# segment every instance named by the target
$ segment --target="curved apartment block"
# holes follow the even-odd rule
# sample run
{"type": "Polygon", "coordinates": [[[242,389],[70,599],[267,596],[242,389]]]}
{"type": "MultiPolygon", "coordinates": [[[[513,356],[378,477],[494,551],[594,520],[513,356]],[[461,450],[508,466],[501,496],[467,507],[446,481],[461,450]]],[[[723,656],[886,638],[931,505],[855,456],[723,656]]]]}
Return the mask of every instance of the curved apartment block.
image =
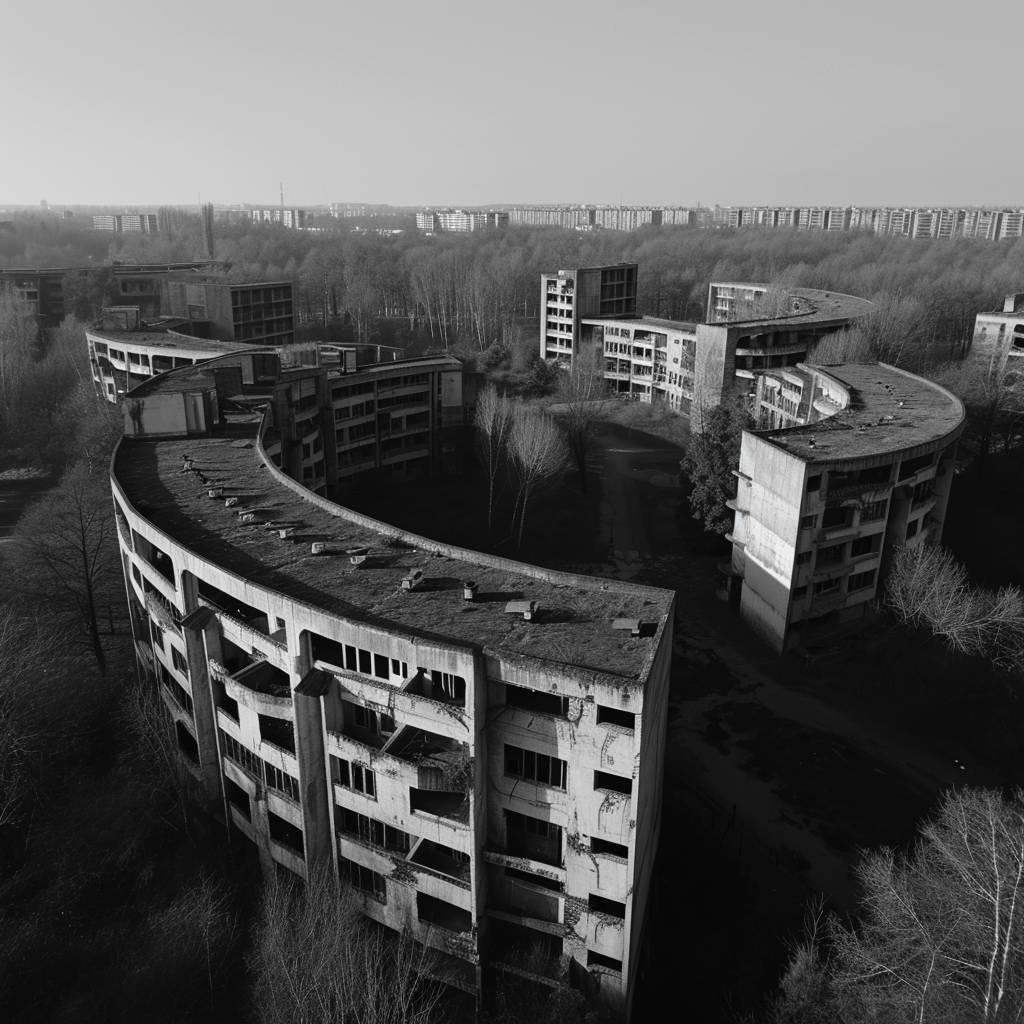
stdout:
{"type": "Polygon", "coordinates": [[[733,532],[732,574],[744,620],[780,654],[802,645],[839,624],[862,617],[877,594],[887,561],[895,547],[940,540],[952,481],[957,442],[964,426],[964,407],[958,398],[932,382],[885,364],[847,364],[821,367],[802,364],[794,368],[764,370],[757,382],[756,412],[761,429],[743,432],[733,532]]]}
{"type": "Polygon", "coordinates": [[[701,414],[732,394],[749,394],[759,374],[773,368],[796,365],[807,359],[817,341],[846,327],[868,314],[874,305],[868,300],[834,292],[802,288],[776,288],[767,284],[711,283],[703,322],[688,322],[636,315],[638,265],[623,265],[542,275],[540,334],[540,356],[568,367],[580,349],[595,346],[604,357],[604,376],[610,392],[644,402],[664,401],[693,420],[695,429],[701,430],[701,414]]]}
{"type": "MultiPolygon", "coordinates": [[[[295,420],[316,406],[323,422],[335,422],[334,389],[381,385],[380,367],[322,380],[305,396],[285,369],[261,386],[251,360],[276,358],[272,351],[249,351],[163,374],[127,396],[126,433],[112,459],[111,482],[140,673],[163,696],[183,759],[203,785],[214,813],[256,849],[266,869],[280,866],[301,876],[325,864],[354,885],[368,917],[409,934],[448,957],[464,989],[480,996],[497,972],[510,971],[548,985],[563,980],[628,1012],[638,973],[658,838],[674,601],[672,592],[596,578],[569,575],[434,542],[352,512],[305,487],[269,449],[295,434],[295,420]]],[[[438,367],[428,402],[440,428],[446,370],[438,367]]],[[[390,375],[414,376],[428,371],[416,362],[386,364],[390,375]]],[[[418,393],[416,383],[392,388],[389,397],[418,393]]]]}
{"type": "Polygon", "coordinates": [[[247,344],[197,338],[173,332],[141,331],[102,331],[87,328],[85,333],[92,377],[101,395],[109,402],[116,403],[128,392],[153,376],[178,368],[190,366],[221,355],[252,348],[247,344]]]}

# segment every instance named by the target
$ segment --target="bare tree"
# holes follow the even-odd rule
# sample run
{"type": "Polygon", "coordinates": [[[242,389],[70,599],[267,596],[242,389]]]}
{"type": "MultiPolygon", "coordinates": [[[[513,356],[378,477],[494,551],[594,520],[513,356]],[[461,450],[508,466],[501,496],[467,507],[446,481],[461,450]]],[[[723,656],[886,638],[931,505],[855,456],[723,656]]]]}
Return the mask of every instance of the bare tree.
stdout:
{"type": "Polygon", "coordinates": [[[441,987],[429,979],[438,973],[438,957],[405,935],[391,936],[361,915],[358,895],[350,886],[324,871],[314,871],[301,889],[272,877],[265,881],[249,963],[252,978],[254,1019],[260,1024],[427,1024],[435,1018],[441,987]]]}
{"type": "Polygon", "coordinates": [[[18,299],[10,288],[0,288],[0,436],[8,443],[16,437],[18,428],[17,413],[21,400],[21,389],[32,360],[32,348],[36,341],[37,331],[29,304],[18,299]]]}
{"type": "Polygon", "coordinates": [[[565,430],[568,446],[578,470],[583,493],[587,494],[586,458],[596,438],[601,415],[602,402],[606,395],[603,354],[597,343],[582,347],[573,357],[571,368],[560,374],[558,381],[559,418],[565,430]]]}
{"type": "Polygon", "coordinates": [[[979,465],[983,471],[996,436],[1002,435],[1004,451],[1009,451],[1015,438],[1019,438],[1024,429],[1024,380],[1019,372],[1006,371],[1005,365],[991,365],[979,359],[941,364],[929,374],[935,381],[955,394],[963,401],[967,414],[967,431],[978,447],[979,465]]]}
{"type": "Polygon", "coordinates": [[[888,605],[902,622],[927,629],[946,640],[951,649],[966,655],[983,657],[1004,668],[1024,672],[1024,595],[1019,588],[1010,586],[994,591],[972,586],[965,568],[956,562],[950,553],[934,545],[924,544],[916,547],[904,546],[896,550],[886,582],[886,596],[888,605]]]}
{"type": "Polygon", "coordinates": [[[0,836],[19,820],[26,799],[33,784],[30,762],[32,750],[38,747],[41,724],[36,713],[40,703],[32,685],[46,654],[56,639],[49,630],[38,628],[39,624],[18,613],[12,605],[0,607],[0,836]]]}
{"type": "Polygon", "coordinates": [[[488,478],[488,537],[492,535],[493,509],[496,484],[499,471],[508,457],[508,449],[513,420],[513,403],[490,385],[481,392],[478,398],[474,421],[477,451],[488,478]]]}
{"type": "Polygon", "coordinates": [[[569,460],[564,434],[550,416],[535,407],[520,403],[515,406],[509,449],[520,482],[513,517],[513,533],[517,514],[519,522],[517,545],[521,548],[524,523],[530,499],[544,482],[552,480],[564,471],[569,460]]]}
{"type": "Polygon", "coordinates": [[[822,365],[853,363],[876,362],[877,358],[867,333],[862,327],[852,327],[845,330],[826,335],[815,342],[809,352],[806,361],[811,364],[822,365]]]}
{"type": "Polygon", "coordinates": [[[189,770],[175,740],[172,720],[158,693],[154,679],[136,681],[127,688],[119,706],[119,719],[125,728],[129,741],[128,755],[131,761],[131,783],[149,794],[161,793],[174,804],[185,832],[191,834],[192,809],[203,805],[205,800],[202,784],[189,770]]]}
{"type": "Polygon", "coordinates": [[[961,1024],[1019,1022],[1024,1014],[1024,791],[1007,800],[997,791],[965,789],[947,792],[935,818],[924,824],[914,852],[900,855],[887,848],[867,855],[855,871],[864,890],[860,927],[850,928],[834,917],[814,916],[808,939],[795,950],[781,985],[783,994],[767,1018],[777,1024],[866,1024],[885,1021],[961,1024]]]}
{"type": "Polygon", "coordinates": [[[100,628],[101,609],[109,606],[121,578],[113,514],[106,474],[98,469],[91,473],[88,465],[80,462],[65,473],[59,485],[26,511],[19,523],[16,556],[21,566],[18,590],[52,604],[63,600],[71,611],[73,620],[84,632],[99,669],[104,672],[106,663],[100,628]]]}

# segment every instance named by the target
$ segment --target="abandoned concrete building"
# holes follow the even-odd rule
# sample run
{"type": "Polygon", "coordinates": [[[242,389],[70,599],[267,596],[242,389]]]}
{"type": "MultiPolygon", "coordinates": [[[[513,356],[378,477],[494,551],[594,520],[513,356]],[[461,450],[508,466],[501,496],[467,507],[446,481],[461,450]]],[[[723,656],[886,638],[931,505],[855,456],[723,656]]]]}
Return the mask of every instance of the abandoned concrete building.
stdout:
{"type": "MultiPolygon", "coordinates": [[[[358,420],[352,404],[371,399],[339,390],[366,383],[373,401],[426,394],[427,418],[420,422],[419,398],[387,406],[387,432],[438,434],[454,416],[457,383],[447,360],[398,362],[333,376],[317,366],[268,369],[280,357],[273,349],[250,350],[164,373],[129,393],[123,405],[126,430],[112,460],[111,482],[140,674],[162,694],[182,758],[203,785],[214,814],[273,871],[277,865],[301,876],[324,864],[352,883],[368,916],[441,951],[467,991],[480,997],[503,971],[524,975],[545,986],[564,981],[629,1013],[640,965],[659,833],[674,593],[617,581],[568,575],[431,541],[350,511],[305,487],[331,472],[305,477],[305,458],[290,464],[273,447],[292,441],[307,444],[303,418],[314,406],[319,425],[358,420]]],[[[443,459],[441,441],[427,445],[443,459]]]]}
{"type": "Polygon", "coordinates": [[[153,376],[174,368],[194,365],[220,355],[249,348],[246,344],[225,341],[209,340],[183,335],[173,331],[113,330],[87,329],[85,333],[92,377],[99,392],[109,402],[116,403],[128,392],[153,376]]]}
{"type": "Polygon", "coordinates": [[[877,594],[894,548],[940,540],[952,481],[957,442],[964,426],[964,406],[958,398],[930,381],[885,364],[846,364],[820,367],[801,364],[795,367],[763,370],[757,382],[756,407],[760,429],[743,432],[732,534],[731,580],[745,622],[780,654],[804,645],[841,625],[861,618],[877,594]]]}
{"type": "Polygon", "coordinates": [[[970,364],[982,367],[992,376],[1001,378],[1006,372],[1024,370],[1024,292],[1006,295],[1002,311],[984,312],[977,314],[973,333],[966,359],[970,364]]]}
{"type": "Polygon", "coordinates": [[[703,322],[688,322],[636,315],[637,265],[570,271],[542,276],[541,356],[567,366],[585,346],[597,346],[604,356],[604,374],[610,392],[645,402],[663,401],[688,417],[699,431],[702,414],[732,394],[748,395],[753,391],[757,375],[768,368],[794,366],[811,356],[818,340],[843,329],[870,312],[873,303],[853,296],[805,288],[776,288],[763,284],[711,283],[703,322]]]}

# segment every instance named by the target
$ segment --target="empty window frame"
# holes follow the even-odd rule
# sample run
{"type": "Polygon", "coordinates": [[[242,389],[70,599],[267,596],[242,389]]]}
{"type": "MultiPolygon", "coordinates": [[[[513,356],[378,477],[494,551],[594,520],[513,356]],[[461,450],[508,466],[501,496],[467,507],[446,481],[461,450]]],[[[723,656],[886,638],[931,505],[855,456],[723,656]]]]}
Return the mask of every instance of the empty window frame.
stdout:
{"type": "Polygon", "coordinates": [[[353,711],[353,722],[356,727],[367,731],[377,736],[390,736],[395,730],[394,719],[382,709],[370,706],[352,705],[353,711]]]}
{"type": "Polygon", "coordinates": [[[410,836],[401,830],[346,808],[339,808],[340,813],[338,817],[340,830],[344,833],[357,837],[368,844],[386,849],[407,853],[410,847],[410,836]]]}
{"type": "Polygon", "coordinates": [[[351,763],[347,760],[331,756],[334,764],[334,780],[344,787],[355,790],[375,800],[377,792],[375,772],[367,766],[357,763],[351,763]]]}
{"type": "Polygon", "coordinates": [[[626,904],[611,900],[596,894],[589,894],[588,909],[592,912],[599,912],[620,919],[624,919],[626,915],[626,904]]]}
{"type": "Polygon", "coordinates": [[[847,591],[851,592],[871,587],[874,585],[877,569],[873,569],[860,573],[851,575],[848,580],[847,591]]]}
{"type": "Polygon", "coordinates": [[[173,667],[188,678],[189,673],[187,661],[181,652],[176,648],[172,644],[171,649],[171,656],[173,667]]]}
{"type": "Polygon", "coordinates": [[[594,771],[594,786],[595,790],[606,790],[626,794],[631,794],[632,790],[632,779],[623,777],[606,772],[594,771]]]}
{"type": "Polygon", "coordinates": [[[266,762],[264,763],[265,779],[267,787],[287,796],[295,802],[299,802],[299,781],[287,773],[266,762]]]}
{"type": "Polygon", "coordinates": [[[631,730],[635,730],[635,714],[618,708],[597,704],[597,724],[616,725],[631,730]]]}
{"type": "Polygon", "coordinates": [[[615,959],[588,949],[587,952],[587,967],[602,967],[620,973],[622,969],[622,962],[615,959]]]}
{"type": "Polygon", "coordinates": [[[515,856],[523,856],[554,865],[559,865],[561,861],[562,828],[556,824],[512,811],[505,810],[506,830],[506,847],[508,852],[515,856]]]}
{"type": "Polygon", "coordinates": [[[591,853],[617,857],[627,861],[628,858],[628,848],[627,846],[596,837],[591,837],[590,841],[591,853]]]}
{"type": "Polygon", "coordinates": [[[443,697],[456,702],[465,702],[466,694],[466,683],[464,678],[454,674],[433,670],[430,675],[434,687],[439,688],[443,697]]]}
{"type": "Polygon", "coordinates": [[[888,499],[881,500],[861,505],[860,518],[861,523],[877,521],[884,519],[887,512],[888,499]]]}
{"type": "Polygon", "coordinates": [[[847,525],[851,522],[852,518],[853,508],[849,506],[833,506],[825,509],[822,515],[821,525],[823,529],[830,529],[847,525]]]}
{"type": "Polygon", "coordinates": [[[506,705],[537,713],[564,718],[568,717],[568,697],[556,694],[546,693],[506,683],[506,705]]]}
{"type": "Polygon", "coordinates": [[[864,537],[858,538],[851,543],[850,554],[852,558],[874,553],[877,553],[881,549],[882,536],[881,532],[864,537]]]}
{"type": "Polygon", "coordinates": [[[567,763],[561,759],[511,745],[504,744],[505,774],[512,777],[531,781],[564,790],[567,782],[567,763]]]}
{"type": "Polygon", "coordinates": [[[820,566],[840,563],[844,560],[846,543],[841,543],[835,545],[819,548],[817,554],[815,565],[820,566]]]}

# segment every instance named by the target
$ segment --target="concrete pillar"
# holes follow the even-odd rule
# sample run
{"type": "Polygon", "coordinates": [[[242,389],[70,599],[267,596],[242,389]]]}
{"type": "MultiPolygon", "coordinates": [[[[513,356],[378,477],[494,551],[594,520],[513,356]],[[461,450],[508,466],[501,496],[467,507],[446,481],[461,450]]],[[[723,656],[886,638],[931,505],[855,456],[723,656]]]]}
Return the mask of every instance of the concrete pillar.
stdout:
{"type": "Polygon", "coordinates": [[[182,621],[182,634],[185,644],[194,711],[194,721],[204,787],[211,802],[221,803],[223,799],[218,748],[216,710],[208,668],[208,658],[220,659],[220,639],[217,618],[211,610],[202,606],[184,617],[182,621]]]}
{"type": "Polygon", "coordinates": [[[331,676],[313,668],[308,635],[304,632],[297,637],[289,636],[289,648],[292,660],[293,713],[307,871],[333,863],[333,837],[331,828],[329,774],[326,761],[323,700],[330,687],[331,676]]]}

